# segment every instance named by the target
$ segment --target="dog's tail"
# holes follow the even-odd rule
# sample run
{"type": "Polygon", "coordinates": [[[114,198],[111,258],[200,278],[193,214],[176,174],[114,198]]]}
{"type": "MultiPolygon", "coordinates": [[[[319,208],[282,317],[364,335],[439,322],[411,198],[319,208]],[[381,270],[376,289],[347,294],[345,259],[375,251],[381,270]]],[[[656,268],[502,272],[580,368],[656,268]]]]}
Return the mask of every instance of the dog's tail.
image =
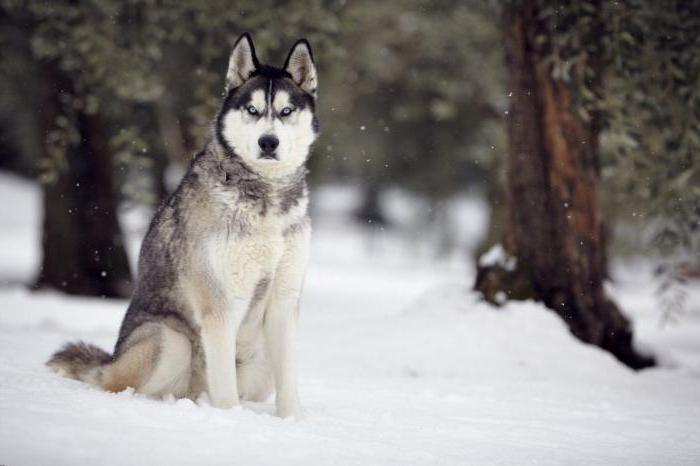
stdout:
{"type": "Polygon", "coordinates": [[[93,345],[80,342],[76,343],[69,343],[65,345],[50,358],[46,365],[58,373],[63,376],[95,385],[100,385],[102,367],[112,361],[112,355],[93,345]]]}

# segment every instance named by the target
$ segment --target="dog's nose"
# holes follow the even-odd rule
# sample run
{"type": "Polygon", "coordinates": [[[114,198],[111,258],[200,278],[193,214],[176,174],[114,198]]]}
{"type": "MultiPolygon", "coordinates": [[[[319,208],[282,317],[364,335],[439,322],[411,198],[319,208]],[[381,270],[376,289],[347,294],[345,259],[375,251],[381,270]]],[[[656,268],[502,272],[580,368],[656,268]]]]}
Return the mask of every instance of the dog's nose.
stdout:
{"type": "Polygon", "coordinates": [[[259,138],[258,143],[263,153],[269,154],[274,152],[279,145],[279,141],[277,137],[273,135],[265,135],[259,138]]]}

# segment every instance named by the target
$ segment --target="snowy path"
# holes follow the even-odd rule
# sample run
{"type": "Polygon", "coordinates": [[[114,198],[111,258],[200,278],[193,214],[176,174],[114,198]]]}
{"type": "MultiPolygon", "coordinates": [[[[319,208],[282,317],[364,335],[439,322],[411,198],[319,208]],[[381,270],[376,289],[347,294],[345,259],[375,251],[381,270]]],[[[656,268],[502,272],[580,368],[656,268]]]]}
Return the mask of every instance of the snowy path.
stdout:
{"type": "Polygon", "coordinates": [[[300,331],[300,389],[306,416],[300,422],[272,417],[272,403],[249,404],[227,412],[185,400],[155,401],[130,393],[110,394],[52,374],[42,365],[52,351],[68,339],[83,339],[111,349],[125,306],[125,302],[69,298],[53,293],[32,294],[17,287],[0,289],[0,465],[85,465],[334,464],[346,465],[511,464],[700,464],[700,322],[692,319],[675,329],[659,330],[650,290],[642,281],[621,281],[615,291],[619,300],[633,313],[643,344],[663,350],[666,360],[676,366],[635,373],[624,368],[605,352],[576,342],[553,314],[532,303],[517,303],[497,311],[474,300],[464,268],[425,264],[419,260],[375,259],[354,252],[362,249],[360,238],[353,231],[318,228],[313,259],[304,298],[300,331]]]}

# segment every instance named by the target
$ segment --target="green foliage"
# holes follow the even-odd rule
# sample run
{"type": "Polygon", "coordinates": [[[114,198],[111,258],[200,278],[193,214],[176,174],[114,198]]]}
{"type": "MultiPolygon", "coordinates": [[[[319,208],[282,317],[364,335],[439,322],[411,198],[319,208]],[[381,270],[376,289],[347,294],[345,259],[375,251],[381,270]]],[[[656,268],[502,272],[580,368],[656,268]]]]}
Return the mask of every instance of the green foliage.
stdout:
{"type": "MultiPolygon", "coordinates": [[[[99,113],[111,123],[111,146],[118,151],[117,163],[142,172],[148,165],[148,153],[158,149],[159,134],[152,121],[133,121],[134,109],[141,106],[152,106],[169,99],[185,121],[183,125],[192,146],[200,146],[209,135],[209,124],[219,103],[230,46],[241,32],[248,30],[256,32],[256,44],[263,55],[288,45],[302,35],[309,37],[321,57],[328,52],[339,27],[337,2],[315,0],[276,18],[271,18],[270,11],[286,12],[277,2],[270,0],[213,1],[91,0],[76,2],[69,0],[38,1],[0,0],[0,45],[4,52],[0,60],[2,88],[11,90],[0,94],[0,101],[13,104],[12,109],[26,113],[44,84],[38,81],[29,86],[18,77],[32,71],[31,76],[46,74],[46,67],[54,67],[65,79],[56,81],[51,90],[61,101],[61,110],[47,134],[14,132],[22,140],[41,139],[46,152],[27,143],[28,152],[45,154],[36,160],[43,182],[55,181],[65,167],[63,156],[77,134],[73,112],[99,113]],[[30,71],[26,63],[18,63],[14,54],[37,66],[30,71]],[[271,20],[275,22],[274,35],[268,26],[271,20]],[[187,96],[174,96],[173,89],[187,96]],[[125,135],[132,139],[126,143],[125,135]]],[[[40,116],[34,111],[32,126],[39,127],[40,116]]],[[[41,108],[41,102],[33,102],[35,108],[41,108]]]]}
{"type": "Polygon", "coordinates": [[[399,3],[359,1],[351,3],[345,12],[341,40],[345,47],[343,60],[330,66],[329,85],[336,89],[323,103],[331,110],[324,115],[324,121],[334,121],[332,131],[319,143],[319,153],[329,166],[338,167],[370,184],[386,186],[396,183],[438,199],[464,187],[465,181],[481,172],[479,164],[488,166],[493,160],[491,146],[501,143],[499,107],[505,104],[503,67],[499,33],[492,10],[481,2],[439,2],[412,0],[399,3]]]}
{"type": "Polygon", "coordinates": [[[604,28],[604,19],[599,1],[581,1],[570,0],[561,2],[540,1],[539,20],[541,33],[535,38],[535,42],[545,50],[541,53],[546,56],[545,63],[551,67],[552,77],[571,83],[577,114],[583,121],[590,122],[599,116],[601,111],[600,72],[604,53],[602,35],[604,28]]]}
{"type": "MultiPolygon", "coordinates": [[[[550,2],[543,0],[534,0],[540,34],[535,39],[551,69],[552,77],[570,83],[579,117],[602,129],[604,183],[611,202],[630,212],[624,212],[655,226],[655,244],[664,255],[687,251],[700,254],[700,93],[700,2],[677,0],[662,2],[651,0],[626,0],[611,2],[596,0],[550,2]]],[[[513,2],[504,2],[503,8],[513,8],[513,2]]]]}
{"type": "Polygon", "coordinates": [[[677,0],[665,2],[629,0],[608,7],[606,13],[609,23],[606,39],[611,63],[607,99],[609,142],[608,175],[616,186],[622,202],[633,204],[644,217],[657,220],[656,244],[665,255],[681,251],[700,253],[700,57],[700,3],[677,0]]]}

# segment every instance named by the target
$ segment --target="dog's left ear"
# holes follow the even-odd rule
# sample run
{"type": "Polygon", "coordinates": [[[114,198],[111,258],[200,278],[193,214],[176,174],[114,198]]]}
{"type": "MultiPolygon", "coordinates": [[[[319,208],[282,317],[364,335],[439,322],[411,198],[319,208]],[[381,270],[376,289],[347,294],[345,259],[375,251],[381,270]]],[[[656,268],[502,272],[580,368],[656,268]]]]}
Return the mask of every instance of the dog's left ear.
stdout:
{"type": "Polygon", "coordinates": [[[301,39],[292,47],[285,62],[284,69],[291,75],[294,82],[298,85],[305,91],[310,94],[315,98],[317,94],[318,81],[317,74],[310,46],[306,39],[301,39]]]}

